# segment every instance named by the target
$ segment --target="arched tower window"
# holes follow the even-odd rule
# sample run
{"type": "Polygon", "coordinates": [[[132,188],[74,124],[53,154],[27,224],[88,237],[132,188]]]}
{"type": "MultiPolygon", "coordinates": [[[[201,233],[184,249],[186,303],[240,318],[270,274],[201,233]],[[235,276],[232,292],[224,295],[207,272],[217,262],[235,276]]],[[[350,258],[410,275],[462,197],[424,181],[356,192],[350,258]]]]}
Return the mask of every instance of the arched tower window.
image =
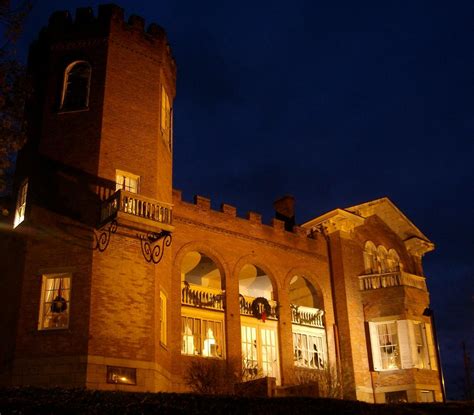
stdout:
{"type": "Polygon", "coordinates": [[[89,104],[89,98],[91,74],[91,67],[89,63],[85,61],[76,61],[67,66],[64,75],[64,79],[61,103],[61,109],[67,111],[83,109],[87,108],[89,104]]]}
{"type": "Polygon", "coordinates": [[[364,262],[365,270],[366,274],[369,274],[378,273],[377,250],[374,243],[371,241],[367,241],[365,245],[364,256],[364,262]]]}

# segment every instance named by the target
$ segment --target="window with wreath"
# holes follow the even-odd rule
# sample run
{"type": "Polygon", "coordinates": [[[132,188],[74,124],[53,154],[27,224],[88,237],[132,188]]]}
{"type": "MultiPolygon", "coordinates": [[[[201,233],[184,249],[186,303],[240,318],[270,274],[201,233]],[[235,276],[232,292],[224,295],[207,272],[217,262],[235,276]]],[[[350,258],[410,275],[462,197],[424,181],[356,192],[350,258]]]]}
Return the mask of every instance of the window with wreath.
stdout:
{"type": "Polygon", "coordinates": [[[26,179],[21,185],[19,189],[18,194],[15,212],[14,222],[13,227],[16,228],[20,223],[24,221],[25,218],[26,204],[28,186],[28,182],[26,179]]]}
{"type": "Polygon", "coordinates": [[[43,275],[42,280],[41,298],[40,305],[38,328],[39,330],[48,329],[63,329],[69,327],[70,303],[71,281],[71,274],[66,273],[51,274],[43,275]]]}
{"type": "Polygon", "coordinates": [[[89,98],[91,74],[91,67],[89,63],[85,61],[76,61],[67,66],[64,75],[63,88],[60,108],[64,111],[73,111],[87,108],[89,104],[89,98]]]}
{"type": "Polygon", "coordinates": [[[425,322],[408,320],[397,320],[399,321],[369,322],[369,327],[372,355],[373,366],[375,371],[393,370],[414,368],[425,369],[435,369],[435,356],[433,339],[431,331],[431,325],[425,322]]]}

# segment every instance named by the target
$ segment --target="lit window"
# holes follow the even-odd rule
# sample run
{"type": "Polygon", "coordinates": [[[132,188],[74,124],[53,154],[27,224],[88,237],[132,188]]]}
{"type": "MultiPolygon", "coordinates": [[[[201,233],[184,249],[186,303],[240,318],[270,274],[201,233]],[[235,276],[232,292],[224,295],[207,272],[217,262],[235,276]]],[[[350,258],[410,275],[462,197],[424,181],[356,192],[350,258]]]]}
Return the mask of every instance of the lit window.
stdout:
{"type": "Polygon", "coordinates": [[[84,61],[78,61],[72,63],[66,68],[64,76],[64,81],[61,104],[61,109],[67,111],[83,109],[87,108],[89,103],[89,96],[91,73],[91,67],[89,63],[84,61]]]}
{"type": "Polygon", "coordinates": [[[191,317],[182,316],[182,354],[203,356],[204,357],[214,357],[223,358],[223,325],[221,321],[214,321],[191,317]]]}
{"type": "Polygon", "coordinates": [[[136,377],[136,369],[134,368],[107,366],[107,383],[119,384],[132,385],[136,385],[137,382],[136,377]]]}
{"type": "Polygon", "coordinates": [[[19,189],[15,213],[14,223],[13,227],[15,228],[24,220],[25,216],[26,202],[28,186],[28,182],[27,180],[22,183],[22,184],[19,189]]]}
{"type": "Polygon", "coordinates": [[[162,95],[161,112],[161,128],[163,137],[168,144],[170,151],[172,147],[172,110],[170,104],[170,100],[168,95],[164,87],[162,87],[162,92],[161,97],[162,95]]]}
{"type": "Polygon", "coordinates": [[[426,338],[425,328],[425,324],[421,322],[412,322],[414,331],[414,338],[415,360],[415,366],[418,368],[430,368],[429,361],[429,356],[426,338]]]}
{"type": "Polygon", "coordinates": [[[395,370],[401,368],[400,357],[400,353],[398,340],[397,323],[395,322],[386,322],[382,323],[369,323],[371,338],[373,361],[375,370],[395,370]]]}
{"type": "Polygon", "coordinates": [[[51,274],[47,275],[43,275],[39,322],[38,329],[62,329],[67,328],[69,324],[70,304],[71,276],[70,274],[51,274]]]}
{"type": "Polygon", "coordinates": [[[167,345],[167,298],[165,294],[161,290],[160,295],[160,340],[163,345],[167,345]]]}
{"type": "Polygon", "coordinates": [[[374,322],[369,322],[370,337],[374,370],[391,370],[417,368],[422,369],[434,369],[434,347],[431,339],[430,325],[423,322],[408,320],[399,320],[397,321],[376,323],[374,322]]]}
{"type": "Polygon", "coordinates": [[[116,170],[116,190],[122,190],[127,191],[133,193],[138,193],[139,189],[139,176],[126,172],[120,170],[116,170]]]}
{"type": "Polygon", "coordinates": [[[323,369],[325,366],[325,351],[324,344],[325,340],[323,335],[318,336],[306,333],[300,333],[294,332],[293,336],[294,358],[296,366],[318,369],[323,369]]]}

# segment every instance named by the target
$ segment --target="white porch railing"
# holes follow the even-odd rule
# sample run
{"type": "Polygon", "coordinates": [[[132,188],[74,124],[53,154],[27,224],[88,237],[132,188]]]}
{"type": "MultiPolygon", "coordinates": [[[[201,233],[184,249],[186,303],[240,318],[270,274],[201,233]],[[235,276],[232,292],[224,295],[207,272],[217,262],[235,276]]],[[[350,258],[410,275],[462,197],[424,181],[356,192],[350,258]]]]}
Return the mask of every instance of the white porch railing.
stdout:
{"type": "MultiPolygon", "coordinates": [[[[240,314],[248,316],[254,316],[253,303],[257,297],[245,296],[239,293],[240,301],[240,314]]],[[[278,303],[273,300],[267,300],[270,306],[270,312],[271,313],[267,314],[262,303],[258,303],[258,313],[262,314],[265,310],[266,318],[272,320],[278,320],[278,303]]]]}
{"type": "Polygon", "coordinates": [[[136,217],[149,220],[167,225],[172,225],[172,205],[167,203],[157,201],[140,195],[122,190],[119,190],[102,203],[101,212],[101,223],[107,222],[110,218],[115,216],[119,212],[136,217]]]}
{"type": "Polygon", "coordinates": [[[292,323],[295,324],[307,326],[319,328],[324,328],[324,321],[323,317],[324,315],[324,311],[316,308],[295,305],[291,303],[292,323]]]}
{"type": "Polygon", "coordinates": [[[419,276],[401,271],[396,272],[393,272],[381,274],[375,274],[359,276],[360,291],[364,291],[397,286],[409,286],[427,291],[425,277],[419,276]]]}
{"type": "Polygon", "coordinates": [[[186,282],[182,282],[181,287],[181,301],[182,305],[186,305],[196,307],[209,309],[221,311],[224,310],[225,295],[222,290],[193,284],[186,282]]]}

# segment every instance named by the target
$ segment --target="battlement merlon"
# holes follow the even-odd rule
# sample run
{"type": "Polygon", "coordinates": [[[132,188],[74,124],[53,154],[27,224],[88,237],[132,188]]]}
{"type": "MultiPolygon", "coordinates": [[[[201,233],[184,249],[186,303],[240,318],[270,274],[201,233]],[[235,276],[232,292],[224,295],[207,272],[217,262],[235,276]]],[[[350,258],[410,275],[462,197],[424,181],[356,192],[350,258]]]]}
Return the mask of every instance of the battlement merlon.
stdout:
{"type": "Polygon", "coordinates": [[[169,62],[171,75],[176,81],[176,64],[171,52],[165,30],[155,22],[146,26],[144,17],[132,15],[125,22],[125,14],[122,8],[114,4],[107,4],[98,6],[98,13],[96,17],[91,7],[77,8],[74,18],[68,10],[51,13],[48,24],[40,33],[40,41],[44,39],[53,45],[57,42],[61,44],[100,38],[107,39],[115,31],[123,31],[131,38],[143,45],[150,50],[150,54],[155,54],[165,53],[165,61],[169,62]]]}

